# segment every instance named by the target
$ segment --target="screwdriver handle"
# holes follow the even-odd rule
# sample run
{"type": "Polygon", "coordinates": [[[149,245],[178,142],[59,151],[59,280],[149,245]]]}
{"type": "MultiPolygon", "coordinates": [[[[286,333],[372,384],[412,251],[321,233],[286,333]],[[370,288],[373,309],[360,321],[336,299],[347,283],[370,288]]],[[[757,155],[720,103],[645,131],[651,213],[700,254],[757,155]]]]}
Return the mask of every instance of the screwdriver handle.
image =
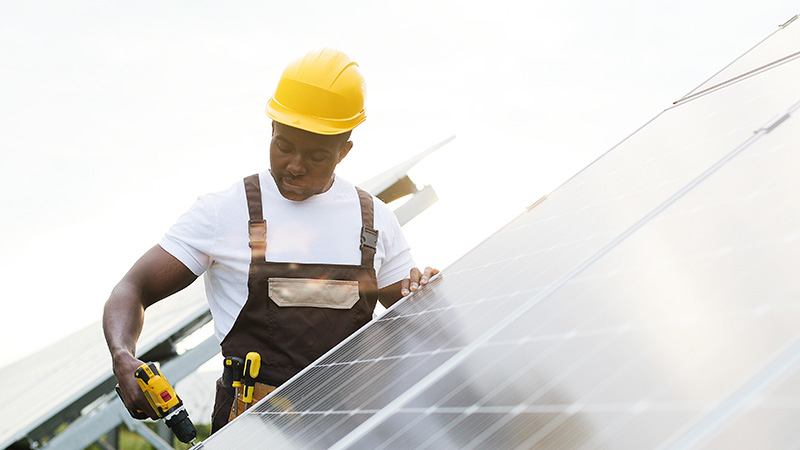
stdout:
{"type": "Polygon", "coordinates": [[[246,357],[244,367],[244,390],[242,398],[243,402],[247,405],[253,402],[253,398],[255,383],[260,371],[261,361],[260,354],[256,352],[249,352],[246,357]]]}
{"type": "Polygon", "coordinates": [[[226,357],[224,360],[224,367],[222,381],[223,386],[227,389],[234,389],[242,386],[241,382],[243,374],[244,361],[238,357],[226,357]]]}

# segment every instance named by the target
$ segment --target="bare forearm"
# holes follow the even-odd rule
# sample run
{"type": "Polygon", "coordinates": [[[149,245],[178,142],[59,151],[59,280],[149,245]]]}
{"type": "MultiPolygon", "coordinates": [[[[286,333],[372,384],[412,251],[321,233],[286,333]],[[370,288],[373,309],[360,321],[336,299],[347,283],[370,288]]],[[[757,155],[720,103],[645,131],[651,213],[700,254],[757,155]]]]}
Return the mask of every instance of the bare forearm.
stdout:
{"type": "Polygon", "coordinates": [[[184,288],[197,278],[189,269],[157,244],[143,255],[117,285],[112,292],[105,306],[103,320],[104,334],[115,364],[119,354],[135,356],[136,342],[142,330],[145,308],[184,288]]]}
{"type": "Polygon", "coordinates": [[[135,356],[136,343],[143,327],[144,317],[144,304],[138,291],[122,281],[113,291],[105,305],[103,317],[103,330],[108,347],[116,367],[117,359],[122,356],[135,356]]]}
{"type": "Polygon", "coordinates": [[[402,286],[402,282],[398,282],[379,290],[378,298],[380,302],[385,308],[389,308],[391,306],[404,296],[401,294],[402,286]]]}
{"type": "Polygon", "coordinates": [[[143,410],[153,419],[157,416],[144,397],[134,377],[134,372],[142,363],[136,356],[136,345],[143,327],[145,309],[163,298],[188,286],[196,277],[189,269],[156,244],[140,258],[114,289],[105,305],[103,317],[103,326],[105,338],[112,357],[113,370],[119,382],[121,395],[127,408],[132,411],[143,410]]]}

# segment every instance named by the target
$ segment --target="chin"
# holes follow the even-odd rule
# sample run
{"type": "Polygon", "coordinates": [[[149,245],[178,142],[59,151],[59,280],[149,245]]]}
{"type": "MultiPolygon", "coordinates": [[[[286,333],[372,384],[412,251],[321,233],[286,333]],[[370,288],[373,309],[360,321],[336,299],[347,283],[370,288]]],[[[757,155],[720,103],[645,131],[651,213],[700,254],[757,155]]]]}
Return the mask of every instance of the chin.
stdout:
{"type": "Polygon", "coordinates": [[[289,200],[300,201],[305,199],[309,196],[304,194],[292,191],[288,191],[284,189],[281,192],[282,196],[289,200]]]}
{"type": "Polygon", "coordinates": [[[285,186],[278,190],[281,192],[282,196],[290,200],[297,201],[301,201],[306,199],[313,195],[303,191],[298,191],[293,189],[289,189],[285,186]]]}

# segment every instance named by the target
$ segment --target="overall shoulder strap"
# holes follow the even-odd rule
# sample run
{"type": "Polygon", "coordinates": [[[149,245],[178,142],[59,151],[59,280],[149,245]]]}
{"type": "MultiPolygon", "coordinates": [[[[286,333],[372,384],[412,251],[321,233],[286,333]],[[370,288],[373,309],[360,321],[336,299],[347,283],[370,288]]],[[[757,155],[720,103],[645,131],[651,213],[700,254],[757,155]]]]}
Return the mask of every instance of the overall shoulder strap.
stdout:
{"type": "Polygon", "coordinates": [[[361,265],[367,267],[374,267],[374,257],[376,252],[378,239],[378,230],[374,229],[374,205],[372,195],[360,188],[356,187],[360,201],[362,217],[362,226],[360,242],[360,248],[362,255],[362,260],[361,265]]]}
{"type": "Polygon", "coordinates": [[[266,235],[267,227],[266,222],[263,217],[263,213],[259,175],[254,174],[244,178],[244,183],[249,213],[248,231],[249,237],[249,245],[251,249],[251,263],[265,263],[266,243],[266,235]]]}

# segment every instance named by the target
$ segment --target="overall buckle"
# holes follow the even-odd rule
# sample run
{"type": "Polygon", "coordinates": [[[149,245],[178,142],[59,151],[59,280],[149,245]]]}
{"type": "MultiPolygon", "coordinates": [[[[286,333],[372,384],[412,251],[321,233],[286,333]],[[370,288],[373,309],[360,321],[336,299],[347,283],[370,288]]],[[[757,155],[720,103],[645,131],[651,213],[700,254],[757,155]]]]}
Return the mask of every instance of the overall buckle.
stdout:
{"type": "Polygon", "coordinates": [[[265,220],[257,221],[249,220],[249,241],[248,245],[252,248],[256,246],[266,247],[266,238],[267,226],[265,220]]]}
{"type": "Polygon", "coordinates": [[[378,235],[378,230],[366,226],[362,226],[360,245],[359,249],[362,250],[365,246],[375,250],[377,249],[378,235]]]}

